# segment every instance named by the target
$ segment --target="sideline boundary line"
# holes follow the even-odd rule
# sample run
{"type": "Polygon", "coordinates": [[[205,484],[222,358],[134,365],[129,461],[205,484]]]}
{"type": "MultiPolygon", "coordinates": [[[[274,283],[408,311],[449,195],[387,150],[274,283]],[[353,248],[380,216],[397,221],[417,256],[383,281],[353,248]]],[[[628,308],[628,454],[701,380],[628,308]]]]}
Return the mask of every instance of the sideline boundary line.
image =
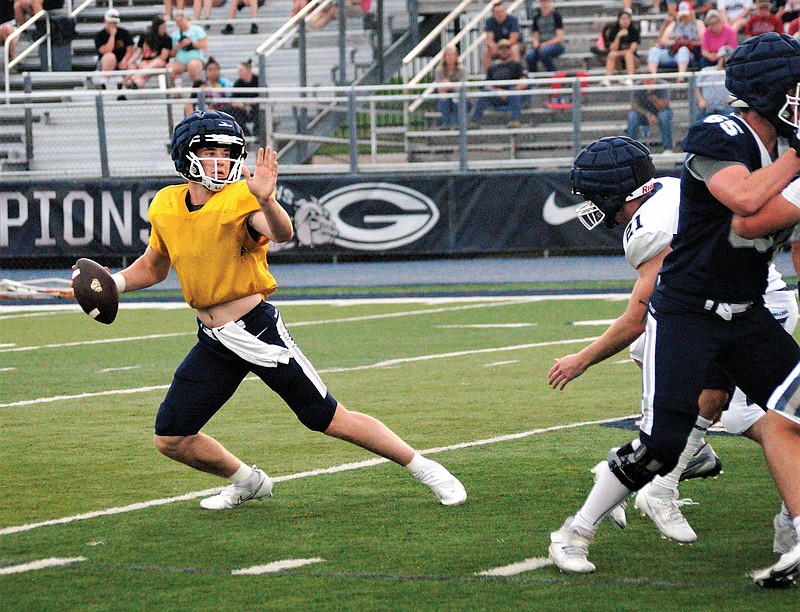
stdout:
{"type": "MultiPolygon", "coordinates": [[[[173,497],[140,502],[124,506],[95,511],[34,523],[7,527],[0,529],[0,536],[9,535],[28,531],[43,527],[63,524],[100,517],[121,514],[193,499],[213,495],[221,491],[224,487],[192,492],[173,497]]],[[[618,422],[635,417],[639,415],[626,415],[628,416],[580,422],[535,429],[527,431],[426,449],[419,451],[422,455],[430,455],[452,450],[456,450],[521,439],[535,435],[590,426],[618,422]]],[[[273,478],[273,482],[285,482],[298,479],[353,470],[389,462],[388,459],[378,457],[366,460],[286,475],[273,478]]]]}

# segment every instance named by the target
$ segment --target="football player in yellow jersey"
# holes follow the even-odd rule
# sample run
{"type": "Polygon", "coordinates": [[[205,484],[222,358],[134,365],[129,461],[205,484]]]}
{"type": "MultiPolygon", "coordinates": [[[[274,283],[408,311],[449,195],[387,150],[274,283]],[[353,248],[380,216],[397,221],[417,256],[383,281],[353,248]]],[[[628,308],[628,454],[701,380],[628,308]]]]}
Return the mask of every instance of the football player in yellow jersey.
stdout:
{"type": "Polygon", "coordinates": [[[232,509],[247,500],[271,497],[273,482],[261,469],[246,464],[200,429],[228,401],[248,372],[256,374],[287,403],[306,427],[353,443],[406,467],[418,480],[430,488],[443,505],[457,505],[466,502],[466,492],[459,480],[437,462],[423,457],[382,423],[368,415],[346,409],[334,399],[313,367],[291,338],[277,309],[264,300],[277,288],[266,261],[268,241],[279,243],[292,239],[293,229],[291,219],[274,197],[278,171],[276,154],[269,148],[259,150],[252,174],[243,164],[246,153],[243,131],[230,115],[216,111],[196,111],[177,124],[172,137],[172,157],[176,170],[188,183],[161,189],[150,205],[151,238],[145,253],[130,266],[113,276],[120,291],[147,288],[165,279],[171,266],[175,268],[185,299],[197,311],[198,341],[175,372],[175,376],[155,419],[155,447],[167,457],[232,481],[218,494],[200,501],[203,509],[232,509]]]}

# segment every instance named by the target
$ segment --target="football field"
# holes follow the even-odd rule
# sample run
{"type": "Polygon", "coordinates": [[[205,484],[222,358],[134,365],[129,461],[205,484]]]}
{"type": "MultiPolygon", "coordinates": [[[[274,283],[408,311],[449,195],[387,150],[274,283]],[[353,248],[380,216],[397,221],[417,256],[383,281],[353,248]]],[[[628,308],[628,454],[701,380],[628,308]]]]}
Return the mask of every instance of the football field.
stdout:
{"type": "Polygon", "coordinates": [[[592,368],[560,392],[547,387],[547,373],[555,358],[581,349],[626,308],[626,294],[274,302],[298,344],[342,405],[376,416],[423,453],[447,466],[465,485],[469,498],[464,506],[445,508],[404,470],[354,446],[305,429],[280,399],[254,377],[247,378],[231,400],[204,429],[244,460],[262,467],[276,481],[273,499],[247,503],[233,511],[202,510],[197,502],[227,483],[162,457],[152,445],[153,419],[177,366],[196,339],[194,313],[182,304],[125,302],[113,326],[98,325],[77,309],[0,309],[0,610],[78,609],[517,610],[523,609],[670,610],[798,609],[798,590],[764,591],[753,586],[747,571],[772,564],[772,518],[780,504],[758,446],[746,439],[712,434],[708,438],[724,462],[724,474],[716,480],[683,482],[680,495],[698,502],[683,511],[699,537],[692,547],[661,539],[653,524],[630,508],[625,532],[604,523],[589,551],[598,573],[586,576],[561,575],[547,559],[548,535],[579,507],[593,480],[589,470],[613,447],[631,440],[636,431],[624,428],[639,411],[640,374],[625,352],[592,368]]]}

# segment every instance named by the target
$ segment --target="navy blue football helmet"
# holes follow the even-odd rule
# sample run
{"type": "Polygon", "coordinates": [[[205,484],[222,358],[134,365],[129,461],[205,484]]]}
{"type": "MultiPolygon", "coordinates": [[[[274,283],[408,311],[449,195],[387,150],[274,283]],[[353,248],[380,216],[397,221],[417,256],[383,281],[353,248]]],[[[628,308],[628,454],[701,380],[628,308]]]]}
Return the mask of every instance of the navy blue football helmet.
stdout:
{"type": "Polygon", "coordinates": [[[771,32],[750,38],[734,50],[726,65],[726,87],[733,96],[773,124],[780,135],[790,137],[796,128],[792,128],[788,122],[781,119],[786,107],[788,90],[796,91],[796,87],[800,80],[800,42],[789,35],[771,32]]]}
{"type": "MultiPolygon", "coordinates": [[[[200,183],[210,191],[219,191],[226,185],[240,180],[243,162],[246,156],[245,140],[243,130],[231,115],[219,111],[206,110],[193,112],[183,119],[174,129],[171,141],[171,155],[177,173],[189,181],[200,183]],[[201,159],[195,154],[201,147],[230,147],[230,157],[225,159],[231,163],[227,177],[208,176],[203,169],[201,159]]],[[[218,161],[224,158],[213,158],[218,161]]]]}
{"type": "Polygon", "coordinates": [[[581,151],[575,159],[570,174],[571,185],[574,193],[583,195],[587,201],[577,209],[578,218],[587,229],[592,230],[603,220],[607,228],[612,228],[617,225],[615,218],[626,202],[641,196],[652,190],[655,169],[649,149],[640,142],[625,136],[613,136],[597,140],[581,151]]]}

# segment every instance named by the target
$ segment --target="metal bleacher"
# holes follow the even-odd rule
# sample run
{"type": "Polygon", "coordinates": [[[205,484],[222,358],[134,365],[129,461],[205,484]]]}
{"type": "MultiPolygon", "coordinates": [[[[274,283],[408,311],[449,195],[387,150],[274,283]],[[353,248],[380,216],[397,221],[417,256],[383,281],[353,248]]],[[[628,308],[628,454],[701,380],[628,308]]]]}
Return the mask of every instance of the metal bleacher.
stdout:
{"type": "MultiPolygon", "coordinates": [[[[604,71],[589,50],[603,24],[616,18],[620,0],[558,0],[556,7],[566,20],[567,52],[556,61],[569,75],[582,71],[589,75],[580,89],[580,129],[576,131],[576,114],[569,108],[554,108],[548,104],[552,97],[570,92],[566,82],[558,95],[549,73],[531,73],[534,85],[520,128],[509,128],[507,113],[487,111],[481,126],[470,126],[466,138],[457,130],[438,130],[439,116],[433,99],[427,99],[413,112],[390,110],[388,114],[400,123],[372,125],[373,161],[398,170],[413,162],[450,168],[466,150],[478,168],[483,162],[521,162],[521,166],[567,164],[577,148],[600,136],[624,132],[632,89],[618,79],[611,88],[600,85],[604,71]],[[391,153],[374,155],[375,143],[388,143],[391,153]]],[[[23,91],[27,75],[35,102],[24,109],[18,104],[0,105],[0,170],[72,176],[90,175],[99,164],[96,95],[85,72],[95,69],[94,34],[101,29],[106,3],[92,5],[77,16],[76,38],[72,44],[72,72],[51,73],[37,81],[38,55],[29,57],[10,79],[11,91],[23,91]]],[[[145,95],[119,102],[113,89],[102,94],[111,177],[127,174],[163,175],[172,173],[165,151],[174,110],[182,117],[184,100],[149,102],[145,95]]],[[[250,18],[246,9],[233,23],[237,33],[225,37],[220,31],[227,22],[228,4],[213,9],[211,21],[195,21],[207,29],[210,55],[221,64],[223,75],[235,80],[237,64],[249,58],[258,63],[255,53],[260,44],[290,18],[291,2],[269,0],[259,11],[259,34],[249,34],[250,18]]],[[[306,100],[313,111],[316,98],[324,101],[326,94],[287,92],[287,88],[298,87],[299,50],[286,43],[267,58],[265,69],[271,104],[267,131],[287,139],[296,128],[299,100],[306,100]]],[[[307,83],[322,92],[337,81],[339,33],[336,20],[325,29],[306,31],[307,83]]],[[[350,50],[345,82],[349,82],[374,61],[374,39],[360,18],[347,18],[346,36],[350,50]]],[[[125,0],[114,5],[120,11],[122,24],[136,36],[144,32],[153,16],[164,11],[160,0],[125,0]]],[[[674,131],[677,146],[689,123],[689,85],[671,85],[674,131]]],[[[408,0],[385,0],[387,38],[394,39],[409,27],[408,0]]],[[[457,0],[417,0],[425,35],[457,0]]],[[[358,139],[361,150],[354,155],[351,139],[351,154],[317,156],[309,161],[324,172],[325,164],[340,164],[351,172],[367,141],[358,139]]],[[[636,15],[635,20],[648,22],[643,34],[642,57],[653,41],[664,16],[636,15]]],[[[484,0],[476,0],[459,18],[462,25],[486,5],[484,0]]],[[[518,11],[525,36],[529,38],[530,20],[524,8],[518,11]]],[[[347,123],[329,142],[347,145],[347,123]]],[[[364,102],[356,102],[362,119],[371,93],[361,91],[364,102]]],[[[469,81],[476,82],[483,78],[478,70],[470,70],[469,81]]],[[[459,26],[446,30],[439,43],[444,44],[459,26]]],[[[648,144],[658,143],[658,128],[650,133],[648,144]]],[[[410,107],[409,102],[398,101],[389,108],[410,107]]],[[[396,71],[385,75],[387,81],[398,75],[396,71]]],[[[480,66],[474,60],[464,65],[480,66]]],[[[339,120],[347,115],[339,109],[339,120]]],[[[470,96],[479,95],[474,87],[470,96]]],[[[317,142],[326,142],[324,134],[317,142]]]]}

